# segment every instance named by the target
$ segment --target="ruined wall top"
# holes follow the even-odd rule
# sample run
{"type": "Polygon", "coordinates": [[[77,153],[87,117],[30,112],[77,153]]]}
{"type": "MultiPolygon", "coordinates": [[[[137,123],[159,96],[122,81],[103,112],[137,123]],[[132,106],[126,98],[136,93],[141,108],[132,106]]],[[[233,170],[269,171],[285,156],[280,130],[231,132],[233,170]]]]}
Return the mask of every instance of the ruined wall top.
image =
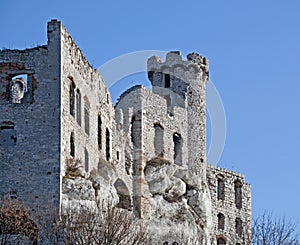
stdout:
{"type": "Polygon", "coordinates": [[[187,60],[183,60],[181,53],[178,51],[171,51],[166,54],[166,58],[164,63],[161,58],[156,56],[149,57],[147,64],[148,72],[161,72],[170,74],[175,76],[185,81],[187,80],[186,72],[194,72],[200,74],[203,72],[208,76],[209,68],[208,59],[202,56],[197,53],[191,53],[187,55],[187,60]]]}
{"type": "Polygon", "coordinates": [[[207,165],[207,169],[208,173],[222,173],[226,175],[235,177],[240,179],[244,181],[245,179],[245,175],[242,174],[238,172],[233,171],[220,167],[208,164],[207,165]]]}

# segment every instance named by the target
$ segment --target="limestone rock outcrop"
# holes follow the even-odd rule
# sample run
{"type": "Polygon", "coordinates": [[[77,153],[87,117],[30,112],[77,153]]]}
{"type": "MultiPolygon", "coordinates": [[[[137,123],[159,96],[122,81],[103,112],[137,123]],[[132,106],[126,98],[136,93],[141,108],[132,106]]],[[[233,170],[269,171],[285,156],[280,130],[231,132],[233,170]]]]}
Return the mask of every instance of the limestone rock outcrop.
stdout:
{"type": "MultiPolygon", "coordinates": [[[[163,233],[176,240],[181,236],[194,237],[196,234],[203,239],[209,235],[208,231],[212,224],[209,215],[211,211],[209,193],[206,184],[200,182],[198,177],[182,167],[172,164],[164,158],[156,157],[147,162],[144,172],[146,181],[148,185],[149,191],[152,195],[149,199],[150,206],[149,217],[151,220],[151,230],[153,233],[163,233]],[[200,230],[196,227],[203,227],[200,230]]],[[[162,234],[158,236],[164,236],[162,234]]]]}

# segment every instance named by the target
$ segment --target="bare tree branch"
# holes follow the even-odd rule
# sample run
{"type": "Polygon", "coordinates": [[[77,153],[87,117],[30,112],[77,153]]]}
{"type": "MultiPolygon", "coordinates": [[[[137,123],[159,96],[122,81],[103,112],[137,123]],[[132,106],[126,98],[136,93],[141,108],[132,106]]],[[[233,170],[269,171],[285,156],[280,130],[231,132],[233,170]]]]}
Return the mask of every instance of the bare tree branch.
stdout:
{"type": "Polygon", "coordinates": [[[253,223],[253,232],[252,237],[253,241],[253,245],[299,245],[298,234],[296,234],[296,228],[297,224],[287,220],[285,217],[281,218],[277,218],[272,215],[272,213],[266,212],[263,215],[255,219],[253,223]]]}

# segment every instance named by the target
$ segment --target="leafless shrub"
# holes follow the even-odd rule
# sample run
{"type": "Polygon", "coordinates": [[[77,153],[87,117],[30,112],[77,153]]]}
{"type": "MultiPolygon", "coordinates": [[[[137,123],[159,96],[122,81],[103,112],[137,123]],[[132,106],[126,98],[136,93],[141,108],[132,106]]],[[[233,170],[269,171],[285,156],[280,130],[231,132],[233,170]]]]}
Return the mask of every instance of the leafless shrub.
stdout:
{"type": "Polygon", "coordinates": [[[42,210],[37,210],[34,218],[39,229],[39,240],[40,244],[46,245],[59,244],[63,244],[63,232],[62,228],[59,223],[60,221],[59,215],[59,211],[58,209],[51,206],[49,206],[42,210]]]}
{"type": "Polygon", "coordinates": [[[80,176],[81,177],[85,177],[83,176],[82,175],[81,168],[83,167],[80,159],[71,158],[67,158],[66,161],[66,166],[65,177],[76,177],[80,176]]]}
{"type": "Polygon", "coordinates": [[[48,218],[44,219],[45,224],[40,223],[42,231],[40,235],[40,240],[42,244],[75,244],[79,245],[88,244],[99,244],[103,245],[114,244],[149,244],[151,241],[146,225],[135,217],[132,212],[109,205],[105,205],[103,204],[100,211],[85,207],[71,207],[65,208],[59,218],[55,213],[49,214],[53,216],[51,218],[47,215],[48,218]]]}
{"type": "Polygon", "coordinates": [[[171,165],[171,162],[166,159],[162,157],[155,157],[153,158],[148,161],[147,160],[146,167],[148,166],[159,167],[165,165],[171,165]]]}
{"type": "Polygon", "coordinates": [[[31,219],[27,208],[22,205],[19,201],[13,200],[9,197],[5,197],[2,201],[0,198],[0,244],[35,244],[39,241],[40,244],[50,245],[55,244],[64,244],[68,245],[73,244],[80,245],[87,244],[92,245],[100,244],[104,245],[115,244],[148,244],[152,242],[148,232],[147,226],[142,221],[137,219],[132,212],[109,205],[101,204],[101,207],[92,209],[86,206],[72,206],[65,208],[60,215],[57,209],[50,207],[45,210],[36,212],[34,217],[35,223],[31,219]]]}
{"type": "Polygon", "coordinates": [[[289,221],[284,217],[282,218],[278,218],[274,217],[271,213],[266,212],[261,216],[254,220],[252,235],[253,245],[292,245],[299,245],[299,241],[296,232],[296,223],[289,221]]]}
{"type": "Polygon", "coordinates": [[[0,197],[0,244],[24,244],[26,240],[29,244],[37,244],[38,230],[36,225],[30,217],[30,214],[27,208],[21,204],[18,200],[14,200],[9,196],[5,196],[2,200],[0,197]]]}

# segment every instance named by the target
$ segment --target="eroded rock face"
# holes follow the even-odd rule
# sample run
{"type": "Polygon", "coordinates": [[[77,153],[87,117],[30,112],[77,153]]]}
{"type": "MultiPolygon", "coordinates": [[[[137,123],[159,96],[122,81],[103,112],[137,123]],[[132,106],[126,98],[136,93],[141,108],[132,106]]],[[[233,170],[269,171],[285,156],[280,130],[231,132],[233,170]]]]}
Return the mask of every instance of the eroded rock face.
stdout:
{"type": "MultiPolygon", "coordinates": [[[[209,236],[209,230],[212,224],[210,215],[211,211],[209,194],[206,184],[201,182],[198,176],[195,175],[183,167],[171,163],[165,159],[160,157],[156,157],[147,162],[144,171],[145,182],[148,187],[148,189],[144,196],[149,205],[148,215],[145,218],[149,225],[149,231],[157,241],[153,241],[159,243],[164,239],[170,242],[176,241],[181,243],[192,244],[205,244],[209,236]],[[198,240],[190,240],[196,238],[198,240]]],[[[63,203],[75,206],[87,206],[93,208],[99,208],[101,203],[105,202],[117,207],[129,210],[133,210],[133,197],[130,196],[129,182],[133,180],[117,174],[113,166],[107,163],[102,162],[97,171],[93,170],[88,174],[81,171],[73,177],[69,175],[63,179],[63,203]]]]}
{"type": "Polygon", "coordinates": [[[150,229],[153,234],[158,234],[158,237],[162,238],[164,236],[169,239],[171,238],[175,241],[183,241],[181,237],[194,237],[196,236],[202,239],[201,241],[204,245],[205,238],[209,237],[209,230],[212,224],[210,217],[211,210],[209,193],[206,184],[201,182],[200,178],[182,167],[170,163],[166,160],[162,158],[157,157],[147,162],[144,172],[146,181],[149,187],[149,191],[152,195],[149,199],[150,206],[149,217],[151,221],[150,229]]]}
{"type": "Polygon", "coordinates": [[[114,206],[118,204],[119,200],[118,194],[116,190],[113,185],[113,183],[117,177],[115,172],[111,165],[107,164],[102,164],[98,171],[94,170],[90,173],[86,173],[85,171],[80,168],[75,172],[67,174],[63,179],[62,186],[62,193],[63,201],[64,205],[75,205],[91,206],[96,207],[104,202],[114,206]]]}
{"type": "Polygon", "coordinates": [[[75,179],[64,178],[62,183],[63,187],[63,194],[67,194],[69,198],[69,199],[80,200],[86,200],[95,201],[95,193],[92,184],[92,182],[83,178],[73,178],[75,179]]]}
{"type": "Polygon", "coordinates": [[[67,210],[71,207],[74,208],[87,207],[93,209],[97,209],[97,205],[95,197],[94,190],[92,184],[92,182],[84,178],[80,177],[75,177],[73,178],[63,178],[62,185],[62,211],[67,210]]]}
{"type": "Polygon", "coordinates": [[[206,244],[204,237],[205,232],[203,230],[197,223],[197,219],[190,208],[185,199],[183,199],[179,202],[169,202],[164,199],[161,195],[157,195],[150,199],[151,209],[149,220],[149,230],[153,235],[153,237],[159,239],[155,242],[167,241],[171,244],[176,241],[180,244],[206,244]],[[195,241],[191,240],[196,237],[195,241]]]}
{"type": "Polygon", "coordinates": [[[184,181],[188,187],[192,188],[201,187],[201,181],[199,177],[186,169],[179,168],[178,167],[174,173],[174,177],[178,178],[184,181]]]}
{"type": "Polygon", "coordinates": [[[188,204],[203,221],[208,227],[212,227],[212,222],[210,214],[211,214],[211,206],[210,197],[207,186],[203,184],[201,189],[192,189],[188,190],[187,194],[188,204]]]}

